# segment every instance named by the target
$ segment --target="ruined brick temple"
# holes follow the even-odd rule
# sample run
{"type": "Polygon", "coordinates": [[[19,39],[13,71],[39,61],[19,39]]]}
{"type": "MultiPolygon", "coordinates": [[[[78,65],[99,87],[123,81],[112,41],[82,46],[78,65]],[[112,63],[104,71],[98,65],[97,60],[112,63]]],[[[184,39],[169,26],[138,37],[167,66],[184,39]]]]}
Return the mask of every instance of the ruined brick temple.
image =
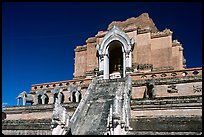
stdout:
{"type": "Polygon", "coordinates": [[[152,20],[146,12],[139,16],[130,18],[124,21],[114,21],[108,25],[107,30],[98,32],[95,36],[87,39],[86,44],[75,48],[74,69],[73,79],[69,80],[36,84],[33,84],[29,93],[22,91],[17,98],[19,106],[3,107],[7,119],[2,120],[2,133],[10,135],[41,135],[58,134],[86,135],[90,134],[101,135],[198,135],[202,134],[202,67],[196,68],[186,68],[186,61],[184,57],[182,44],[177,40],[172,39],[173,32],[169,29],[159,31],[152,20]]]}

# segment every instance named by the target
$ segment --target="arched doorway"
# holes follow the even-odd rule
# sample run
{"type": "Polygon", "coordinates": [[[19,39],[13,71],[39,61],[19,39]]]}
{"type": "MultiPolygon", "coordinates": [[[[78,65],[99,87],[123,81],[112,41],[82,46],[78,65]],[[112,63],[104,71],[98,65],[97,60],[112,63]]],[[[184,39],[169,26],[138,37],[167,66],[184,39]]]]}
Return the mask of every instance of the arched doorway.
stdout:
{"type": "Polygon", "coordinates": [[[99,65],[99,79],[105,79],[118,78],[117,76],[123,77],[127,76],[125,75],[132,72],[129,72],[129,68],[133,67],[132,66],[132,51],[134,43],[134,39],[130,39],[128,35],[123,31],[119,28],[115,26],[113,26],[111,30],[108,31],[100,43],[101,44],[97,44],[96,48],[98,53],[99,65]],[[117,75],[113,74],[115,70],[121,75],[117,75]]]}
{"type": "Polygon", "coordinates": [[[114,41],[110,43],[109,48],[109,70],[110,78],[118,78],[123,77],[123,59],[122,44],[118,41],[114,41]]]}

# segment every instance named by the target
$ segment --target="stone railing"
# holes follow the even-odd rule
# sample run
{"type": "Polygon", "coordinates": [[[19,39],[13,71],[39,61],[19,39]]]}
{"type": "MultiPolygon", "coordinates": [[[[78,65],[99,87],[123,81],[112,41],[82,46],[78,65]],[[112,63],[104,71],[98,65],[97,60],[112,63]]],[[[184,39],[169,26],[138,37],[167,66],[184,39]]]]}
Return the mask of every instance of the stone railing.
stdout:
{"type": "Polygon", "coordinates": [[[143,80],[152,79],[167,78],[178,78],[192,76],[202,76],[202,67],[198,67],[200,68],[191,68],[179,70],[175,70],[161,71],[156,72],[140,73],[135,73],[131,74],[133,80],[143,80]]]}
{"type": "Polygon", "coordinates": [[[110,104],[110,108],[108,113],[107,124],[107,128],[105,133],[103,134],[108,135],[126,135],[128,131],[130,128],[129,119],[130,121],[130,102],[132,87],[132,80],[130,76],[125,77],[127,78],[123,78],[124,82],[124,88],[122,88],[119,90],[115,90],[115,96],[113,100],[113,104],[110,104]]]}
{"type": "Polygon", "coordinates": [[[125,127],[127,131],[130,129],[131,129],[130,126],[130,121],[129,121],[131,117],[130,114],[131,109],[130,105],[131,103],[130,99],[131,100],[132,84],[132,78],[129,76],[127,76],[127,79],[125,85],[124,93],[123,98],[124,96],[123,112],[123,119],[125,123],[125,127]]]}
{"type": "Polygon", "coordinates": [[[75,111],[70,120],[71,124],[71,129],[74,130],[74,129],[77,124],[77,123],[79,120],[82,110],[87,102],[88,99],[91,93],[96,85],[98,81],[96,77],[95,79],[93,79],[87,90],[87,91],[77,107],[75,111]]]}
{"type": "Polygon", "coordinates": [[[54,82],[45,83],[37,84],[33,84],[31,87],[30,93],[36,93],[34,92],[40,89],[45,89],[50,90],[54,88],[55,87],[65,87],[65,89],[68,85],[72,85],[74,84],[78,85],[82,88],[84,87],[88,87],[88,86],[91,81],[91,79],[84,79],[86,80],[82,79],[78,79],[74,80],[69,80],[54,82]]]}

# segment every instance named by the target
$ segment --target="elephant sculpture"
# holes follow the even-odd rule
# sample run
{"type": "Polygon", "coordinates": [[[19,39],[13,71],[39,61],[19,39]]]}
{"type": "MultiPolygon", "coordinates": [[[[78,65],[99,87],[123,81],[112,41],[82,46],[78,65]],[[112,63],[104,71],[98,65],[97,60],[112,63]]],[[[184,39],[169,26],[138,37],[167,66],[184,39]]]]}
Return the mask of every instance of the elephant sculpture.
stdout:
{"type": "Polygon", "coordinates": [[[58,88],[56,87],[51,90],[53,97],[53,104],[55,104],[56,100],[57,98],[60,103],[64,102],[63,101],[63,92],[62,94],[63,88],[61,87],[58,88]]]}
{"type": "Polygon", "coordinates": [[[70,95],[70,101],[73,102],[79,102],[81,98],[81,94],[80,90],[81,92],[81,87],[80,87],[76,85],[70,85],[68,89],[69,89],[70,95]]]}
{"type": "Polygon", "coordinates": [[[27,103],[31,103],[31,106],[34,102],[34,99],[32,95],[31,94],[27,94],[26,91],[23,91],[23,92],[19,94],[17,98],[18,102],[17,104],[19,107],[20,102],[19,104],[21,98],[23,101],[23,106],[27,105],[25,104],[27,103]]]}
{"type": "Polygon", "coordinates": [[[37,99],[36,97],[37,101],[37,104],[47,104],[48,102],[48,97],[46,93],[48,91],[45,89],[41,89],[37,91],[36,90],[37,99]]]}
{"type": "Polygon", "coordinates": [[[149,80],[148,82],[147,80],[147,84],[145,90],[143,99],[144,98],[147,98],[145,99],[150,98],[155,98],[156,97],[155,86],[155,82],[153,80],[149,80]]]}

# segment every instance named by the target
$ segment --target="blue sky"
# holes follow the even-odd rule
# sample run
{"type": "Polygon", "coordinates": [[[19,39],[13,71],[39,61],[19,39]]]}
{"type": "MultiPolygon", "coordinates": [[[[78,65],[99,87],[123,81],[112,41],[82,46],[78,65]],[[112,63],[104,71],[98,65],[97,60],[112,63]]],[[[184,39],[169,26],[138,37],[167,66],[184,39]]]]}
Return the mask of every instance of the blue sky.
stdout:
{"type": "Polygon", "coordinates": [[[184,55],[187,61],[187,68],[202,67],[202,7],[201,3],[195,2],[161,2],[163,3],[153,2],[149,3],[127,2],[129,3],[121,2],[75,2],[77,3],[69,2],[65,3],[61,2],[10,2],[3,2],[2,5],[2,105],[7,106],[15,106],[17,102],[16,98],[20,92],[24,90],[28,93],[31,89],[31,85],[35,84],[65,80],[70,80],[73,78],[74,64],[74,48],[78,45],[84,45],[87,39],[96,35],[98,31],[105,30],[112,21],[123,21],[131,17],[136,17],[147,11],[160,31],[166,28],[173,30],[173,39],[178,39],[182,44],[184,48],[184,55]]]}

